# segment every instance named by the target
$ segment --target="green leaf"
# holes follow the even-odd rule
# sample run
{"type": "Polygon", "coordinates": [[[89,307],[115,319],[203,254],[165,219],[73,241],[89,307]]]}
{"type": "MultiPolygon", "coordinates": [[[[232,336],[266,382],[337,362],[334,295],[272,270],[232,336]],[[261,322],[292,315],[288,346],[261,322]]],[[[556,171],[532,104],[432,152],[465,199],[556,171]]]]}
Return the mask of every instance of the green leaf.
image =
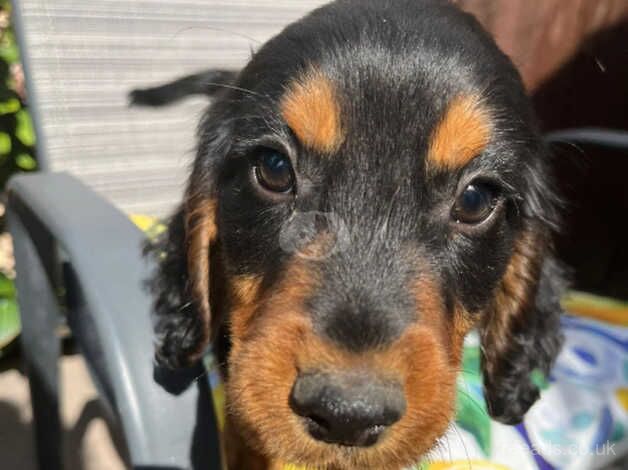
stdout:
{"type": "Polygon", "coordinates": [[[19,168],[26,171],[34,170],[37,165],[35,159],[31,155],[24,153],[20,153],[16,158],[16,163],[19,168]]]}
{"type": "Polygon", "coordinates": [[[0,115],[11,114],[17,113],[21,109],[21,104],[17,98],[11,98],[6,101],[0,103],[0,115]]]}
{"type": "Polygon", "coordinates": [[[4,61],[9,64],[15,63],[19,61],[19,51],[16,45],[10,37],[7,45],[0,47],[0,59],[4,61]]]}
{"type": "Polygon", "coordinates": [[[22,109],[16,115],[17,124],[16,133],[17,138],[26,146],[33,146],[35,143],[35,135],[32,123],[30,116],[26,111],[22,109]]]}
{"type": "Polygon", "coordinates": [[[7,155],[11,152],[12,146],[11,140],[10,135],[4,132],[0,132],[0,155],[7,155]]]}
{"type": "Polygon", "coordinates": [[[11,299],[0,299],[0,349],[4,348],[18,336],[20,331],[20,322],[19,313],[16,301],[11,299]]]}
{"type": "Polygon", "coordinates": [[[16,293],[15,288],[14,281],[7,277],[4,273],[0,273],[0,299],[9,298],[14,300],[16,293]]]}

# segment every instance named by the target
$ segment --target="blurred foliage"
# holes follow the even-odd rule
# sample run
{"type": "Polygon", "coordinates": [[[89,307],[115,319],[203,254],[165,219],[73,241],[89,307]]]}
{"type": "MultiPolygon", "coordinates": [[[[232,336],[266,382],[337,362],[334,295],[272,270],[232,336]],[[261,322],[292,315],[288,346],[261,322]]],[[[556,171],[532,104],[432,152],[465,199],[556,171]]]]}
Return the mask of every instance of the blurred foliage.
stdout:
{"type": "Polygon", "coordinates": [[[16,339],[19,333],[20,329],[19,313],[15,296],[15,288],[12,280],[5,275],[0,273],[0,357],[2,357],[4,349],[16,339]]]}
{"type": "Polygon", "coordinates": [[[7,181],[12,174],[19,171],[28,171],[36,169],[35,150],[35,136],[30,116],[27,111],[23,77],[19,54],[10,20],[10,2],[6,0],[0,0],[0,190],[4,190],[7,181]]]}
{"type": "MultiPolygon", "coordinates": [[[[36,170],[35,149],[35,135],[31,119],[26,106],[27,97],[24,87],[24,80],[19,53],[11,23],[11,6],[9,0],[0,0],[0,192],[3,196],[7,181],[15,172],[36,170]]],[[[0,358],[8,345],[18,336],[20,330],[19,315],[15,295],[13,280],[0,271],[0,358]]]]}

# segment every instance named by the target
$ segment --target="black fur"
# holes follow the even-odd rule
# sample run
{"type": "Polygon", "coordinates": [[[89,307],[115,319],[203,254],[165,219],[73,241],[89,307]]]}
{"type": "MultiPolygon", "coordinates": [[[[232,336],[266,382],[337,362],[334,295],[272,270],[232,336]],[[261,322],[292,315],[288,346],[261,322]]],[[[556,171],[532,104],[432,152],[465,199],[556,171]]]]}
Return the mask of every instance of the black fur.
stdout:
{"type": "Polygon", "coordinates": [[[156,353],[156,359],[159,364],[172,368],[177,368],[185,366],[190,353],[198,347],[198,334],[199,330],[198,317],[189,293],[186,260],[181,251],[185,244],[184,240],[185,236],[183,220],[183,211],[178,211],[170,220],[167,230],[156,243],[147,246],[147,253],[155,257],[160,264],[159,275],[153,278],[149,286],[155,297],[155,327],[157,344],[156,353]]]}
{"type": "MultiPolygon", "coordinates": [[[[334,213],[348,228],[350,243],[341,251],[311,264],[319,285],[307,304],[318,334],[355,352],[392,344],[421,310],[408,284],[426,273],[437,279],[451,317],[457,304],[476,316],[483,329],[492,328],[488,312],[517,242],[526,231],[534,231],[537,243],[527,255],[536,267],[508,336],[509,347],[484,360],[487,402],[492,415],[506,423],[518,422],[539,394],[529,377],[535,368],[547,373],[560,346],[558,324],[563,276],[552,256],[551,237],[558,224],[558,206],[547,155],[517,71],[477,22],[443,0],[338,0],[288,27],[257,52],[239,75],[212,70],[155,89],[134,91],[133,102],[157,106],[197,92],[217,96],[200,126],[198,151],[186,199],[203,195],[217,199],[218,239],[212,249],[212,266],[219,262],[218,274],[253,274],[263,277],[265,286],[270,286],[293,255],[279,244],[280,233],[292,217],[312,211],[334,213]],[[336,85],[346,138],[338,152],[325,157],[302,146],[280,116],[278,103],[291,81],[314,65],[336,85]],[[486,151],[460,170],[429,172],[424,161],[431,134],[451,100],[460,94],[479,94],[493,115],[494,135],[486,151]],[[297,175],[297,193],[287,198],[270,197],[256,186],[251,170],[260,146],[276,147],[291,158],[297,175]],[[480,179],[498,190],[500,206],[485,224],[466,231],[450,220],[450,208],[462,185],[480,179]]],[[[184,207],[170,223],[170,232],[159,249],[162,265],[155,282],[159,363],[178,367],[199,347],[195,306],[187,285],[184,207]]],[[[228,304],[221,301],[212,271],[212,311],[216,331],[223,335],[229,318],[228,304]]],[[[483,334],[483,351],[493,348],[489,334],[483,334]]]]}
{"type": "MultiPolygon", "coordinates": [[[[531,376],[533,371],[537,371],[547,376],[562,343],[562,336],[560,332],[560,316],[561,308],[557,292],[563,292],[565,272],[551,256],[543,264],[538,283],[534,288],[535,293],[531,303],[522,310],[522,318],[513,327],[507,348],[501,352],[495,373],[488,374],[485,367],[484,382],[485,397],[490,416],[505,424],[518,424],[528,410],[539,397],[539,391],[531,376]]],[[[485,364],[487,360],[487,348],[493,347],[492,341],[484,335],[482,360],[485,364]]]]}
{"type": "Polygon", "coordinates": [[[169,83],[151,88],[133,90],[129,95],[129,101],[131,105],[140,106],[161,106],[173,103],[187,96],[196,95],[212,96],[234,82],[237,77],[237,72],[226,70],[210,70],[186,76],[169,83]]]}

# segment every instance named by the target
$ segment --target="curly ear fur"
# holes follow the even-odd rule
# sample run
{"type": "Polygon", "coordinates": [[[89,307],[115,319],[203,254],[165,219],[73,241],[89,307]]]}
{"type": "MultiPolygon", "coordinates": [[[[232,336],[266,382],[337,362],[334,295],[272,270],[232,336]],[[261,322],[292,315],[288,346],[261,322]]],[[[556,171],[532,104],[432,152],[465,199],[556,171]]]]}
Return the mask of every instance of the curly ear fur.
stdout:
{"type": "Polygon", "coordinates": [[[185,237],[184,209],[180,208],[171,218],[166,231],[158,240],[149,244],[146,251],[157,261],[158,267],[154,276],[150,279],[149,286],[155,299],[154,306],[154,328],[156,335],[156,346],[155,357],[158,364],[164,366],[172,368],[180,367],[187,363],[187,357],[190,351],[195,350],[198,343],[197,317],[195,307],[189,300],[187,267],[185,258],[182,253],[185,237]]]}
{"type": "Polygon", "coordinates": [[[171,219],[166,232],[162,238],[148,248],[156,258],[159,264],[157,272],[149,284],[156,300],[154,305],[156,342],[156,359],[159,364],[171,368],[183,367],[197,360],[203,353],[210,339],[210,315],[209,292],[210,247],[216,236],[215,213],[215,204],[210,200],[193,205],[189,202],[183,204],[171,219]]]}
{"type": "Polygon", "coordinates": [[[183,203],[171,218],[166,233],[146,250],[156,258],[158,265],[157,271],[149,284],[155,299],[154,307],[156,342],[156,362],[171,369],[186,366],[201,358],[210,341],[212,323],[210,296],[210,282],[211,248],[217,238],[216,199],[213,190],[214,169],[217,163],[227,152],[227,130],[211,124],[220,120],[211,109],[201,122],[199,140],[199,155],[195,162],[183,203]]]}
{"type": "Polygon", "coordinates": [[[537,370],[547,375],[561,347],[560,318],[561,313],[560,298],[565,287],[565,274],[552,252],[552,236],[558,229],[560,218],[558,212],[561,202],[554,192],[548,161],[552,156],[543,149],[538,149],[543,158],[537,159],[526,170],[529,191],[519,210],[524,218],[523,231],[515,243],[513,252],[501,282],[498,286],[492,304],[480,322],[480,327],[485,396],[489,412],[492,417],[506,424],[519,423],[529,408],[539,398],[539,390],[532,380],[532,372],[537,370]]]}
{"type": "Polygon", "coordinates": [[[517,424],[530,407],[539,397],[539,390],[532,380],[531,374],[535,369],[547,374],[560,348],[561,342],[559,327],[561,308],[559,302],[562,274],[553,258],[544,256],[539,250],[544,244],[535,233],[528,232],[517,241],[515,250],[498,290],[493,305],[481,323],[482,363],[484,378],[485,396],[489,412],[492,417],[506,424],[517,424]]]}

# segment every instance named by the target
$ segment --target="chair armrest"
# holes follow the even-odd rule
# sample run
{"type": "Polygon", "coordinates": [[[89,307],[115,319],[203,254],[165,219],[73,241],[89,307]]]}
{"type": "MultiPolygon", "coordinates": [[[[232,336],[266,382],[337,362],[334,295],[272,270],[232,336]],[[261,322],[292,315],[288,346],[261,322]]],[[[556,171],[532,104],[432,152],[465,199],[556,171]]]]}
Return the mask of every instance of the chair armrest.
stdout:
{"type": "MultiPolygon", "coordinates": [[[[9,183],[8,223],[18,245],[25,236],[36,243],[42,229],[55,241],[70,266],[69,278],[76,291],[68,301],[68,321],[94,375],[99,389],[113,408],[122,426],[133,466],[139,468],[188,468],[196,466],[194,452],[212,453],[213,468],[219,469],[217,438],[212,438],[212,407],[205,380],[193,381],[199,374],[199,368],[192,372],[195,376],[187,380],[187,386],[179,387],[171,382],[177,378],[156,370],[153,361],[153,345],[151,316],[152,300],[144,285],[153,267],[148,259],[142,255],[143,233],[123,214],[101,197],[68,174],[35,173],[15,176],[9,183]]],[[[30,267],[21,265],[17,258],[18,291],[20,289],[20,278],[30,267]]],[[[28,292],[17,292],[21,303],[28,296],[28,292]]]]}
{"type": "Polygon", "coordinates": [[[565,143],[588,144],[617,149],[628,149],[628,131],[617,129],[586,127],[578,128],[564,129],[551,132],[544,136],[545,141],[549,143],[565,143]]]}

